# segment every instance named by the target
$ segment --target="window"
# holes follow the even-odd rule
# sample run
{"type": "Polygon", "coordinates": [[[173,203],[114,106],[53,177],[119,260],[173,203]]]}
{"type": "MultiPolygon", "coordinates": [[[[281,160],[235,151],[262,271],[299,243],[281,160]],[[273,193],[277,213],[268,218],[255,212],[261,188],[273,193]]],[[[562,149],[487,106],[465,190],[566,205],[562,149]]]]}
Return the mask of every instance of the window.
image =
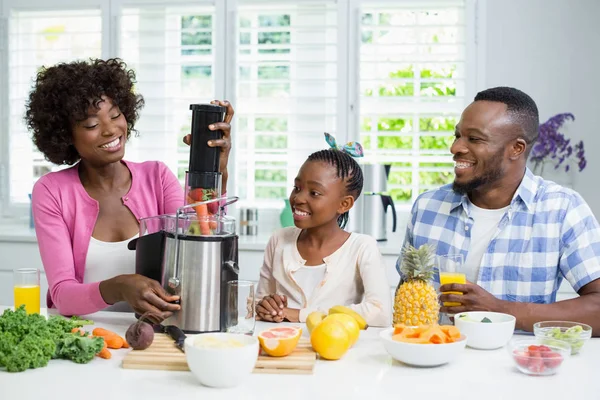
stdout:
{"type": "Polygon", "coordinates": [[[160,160],[167,163],[183,184],[189,161],[189,148],[181,139],[190,132],[191,118],[190,103],[207,103],[213,100],[216,90],[215,83],[215,53],[214,46],[216,33],[215,8],[213,3],[205,3],[198,6],[137,5],[129,3],[123,5],[120,12],[119,56],[136,72],[136,90],[144,96],[145,106],[136,125],[140,137],[130,139],[127,149],[127,158],[135,161],[160,160]]]}
{"type": "Polygon", "coordinates": [[[366,1],[360,11],[360,48],[359,52],[360,98],[360,138],[369,161],[392,165],[387,187],[395,200],[411,204],[421,192],[435,188],[453,181],[453,164],[449,150],[454,138],[454,128],[466,103],[466,66],[465,6],[462,2],[441,2],[437,5],[422,3],[390,5],[366,1]]]}
{"type": "Polygon", "coordinates": [[[388,186],[397,202],[410,204],[419,193],[452,180],[452,163],[449,151],[455,125],[464,106],[473,97],[474,23],[474,0],[395,1],[391,0],[193,0],[189,1],[145,0],[61,0],[58,7],[39,0],[0,0],[5,29],[0,41],[0,115],[0,214],[10,215],[21,206],[24,215],[33,183],[43,174],[62,167],[50,165],[35,148],[23,122],[24,103],[39,67],[76,59],[121,57],[136,73],[136,88],[147,102],[136,125],[139,135],[131,138],[127,148],[127,160],[163,160],[183,183],[190,151],[181,138],[190,131],[190,104],[228,98],[237,110],[233,125],[234,147],[230,161],[229,193],[260,206],[281,207],[281,199],[287,197],[297,171],[310,152],[327,147],[322,132],[333,133],[338,141],[360,140],[366,151],[364,162],[393,164],[388,186]]]}
{"type": "Polygon", "coordinates": [[[46,161],[41,153],[34,146],[23,120],[25,104],[33,80],[40,66],[48,66],[64,61],[89,57],[100,57],[102,42],[101,24],[102,20],[100,8],[92,9],[69,9],[50,11],[35,11],[11,9],[8,15],[8,80],[10,84],[8,92],[8,143],[10,150],[7,154],[8,166],[8,202],[13,203],[28,203],[28,196],[35,181],[45,173],[61,168],[46,161]]]}
{"type": "Polygon", "coordinates": [[[265,2],[242,1],[238,11],[236,108],[238,115],[236,138],[237,153],[236,166],[237,195],[244,199],[252,201],[276,200],[287,198],[298,169],[312,151],[325,147],[323,132],[336,133],[337,104],[337,13],[334,1],[279,2],[274,6],[265,2]]]}

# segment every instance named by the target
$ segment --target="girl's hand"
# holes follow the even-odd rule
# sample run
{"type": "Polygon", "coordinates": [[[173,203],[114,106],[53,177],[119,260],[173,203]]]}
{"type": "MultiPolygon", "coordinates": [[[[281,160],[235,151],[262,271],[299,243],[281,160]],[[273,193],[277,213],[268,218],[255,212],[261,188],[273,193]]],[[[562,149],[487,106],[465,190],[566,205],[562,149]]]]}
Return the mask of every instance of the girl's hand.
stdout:
{"type": "Polygon", "coordinates": [[[283,311],[284,320],[288,321],[289,322],[300,322],[299,319],[299,314],[300,310],[298,309],[293,309],[285,307],[283,311]]]}
{"type": "Polygon", "coordinates": [[[284,318],[283,310],[287,305],[287,300],[286,296],[274,294],[274,295],[265,296],[257,305],[256,308],[257,317],[261,320],[272,322],[282,322],[284,318]]]}

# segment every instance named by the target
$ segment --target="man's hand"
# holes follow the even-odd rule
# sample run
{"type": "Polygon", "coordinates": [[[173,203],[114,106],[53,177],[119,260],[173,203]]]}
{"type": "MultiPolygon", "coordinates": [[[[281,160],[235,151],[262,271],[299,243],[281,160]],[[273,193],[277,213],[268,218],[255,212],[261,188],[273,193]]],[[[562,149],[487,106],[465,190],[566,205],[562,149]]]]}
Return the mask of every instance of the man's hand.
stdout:
{"type": "Polygon", "coordinates": [[[442,303],[449,302],[460,303],[460,306],[441,307],[440,312],[451,314],[456,314],[469,311],[498,311],[501,301],[479,286],[471,283],[463,284],[452,283],[443,285],[439,288],[441,293],[440,299],[442,303]],[[444,292],[460,292],[464,294],[444,294],[444,292]]]}

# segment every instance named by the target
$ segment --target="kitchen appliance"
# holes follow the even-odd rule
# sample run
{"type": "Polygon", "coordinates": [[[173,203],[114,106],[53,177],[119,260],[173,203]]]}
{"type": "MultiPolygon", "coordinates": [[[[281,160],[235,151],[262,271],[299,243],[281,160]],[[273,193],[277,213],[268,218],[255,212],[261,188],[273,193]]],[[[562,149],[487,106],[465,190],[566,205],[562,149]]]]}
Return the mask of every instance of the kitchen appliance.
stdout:
{"type": "Polygon", "coordinates": [[[192,124],[189,169],[186,173],[185,192],[185,203],[175,213],[148,217],[140,220],[140,236],[129,243],[128,247],[136,252],[136,273],[159,281],[167,293],[180,296],[181,309],[163,322],[164,326],[173,325],[187,333],[220,332],[226,331],[227,313],[227,282],[238,279],[238,241],[235,218],[225,215],[226,206],[235,202],[238,197],[221,197],[221,174],[218,170],[220,149],[209,147],[206,142],[223,136],[209,130],[208,125],[223,120],[226,109],[217,105],[191,104],[192,124]]]}
{"type": "Polygon", "coordinates": [[[390,207],[393,221],[392,232],[396,232],[397,218],[394,202],[392,198],[387,192],[387,182],[389,174],[392,165],[374,164],[365,164],[361,166],[363,173],[363,191],[350,211],[349,216],[348,224],[345,229],[350,232],[356,232],[366,234],[373,237],[378,241],[383,241],[387,240],[387,212],[390,207]]]}
{"type": "Polygon", "coordinates": [[[240,209],[239,213],[240,215],[239,219],[240,231],[240,235],[254,236],[258,235],[258,209],[254,207],[244,208],[246,207],[240,209]]]}

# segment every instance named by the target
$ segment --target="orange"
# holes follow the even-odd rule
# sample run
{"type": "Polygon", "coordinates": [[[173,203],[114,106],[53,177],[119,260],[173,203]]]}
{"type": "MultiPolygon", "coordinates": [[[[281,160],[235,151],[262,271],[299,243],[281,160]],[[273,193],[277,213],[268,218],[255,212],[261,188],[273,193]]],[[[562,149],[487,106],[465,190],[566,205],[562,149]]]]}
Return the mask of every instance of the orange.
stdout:
{"type": "Polygon", "coordinates": [[[296,347],[302,332],[301,328],[297,327],[285,326],[287,327],[274,327],[261,332],[258,337],[261,347],[268,355],[278,357],[286,356],[293,352],[296,347]]]}
{"type": "Polygon", "coordinates": [[[350,347],[351,340],[348,332],[342,323],[332,319],[326,319],[315,327],[311,334],[311,344],[314,350],[318,353],[320,357],[329,360],[338,360],[343,356],[350,347]]]}
{"type": "Polygon", "coordinates": [[[350,346],[352,347],[356,342],[359,338],[360,333],[360,329],[356,319],[349,315],[345,314],[335,313],[337,314],[332,314],[326,317],[323,321],[331,320],[335,320],[343,325],[348,332],[350,340],[350,346]]]}

